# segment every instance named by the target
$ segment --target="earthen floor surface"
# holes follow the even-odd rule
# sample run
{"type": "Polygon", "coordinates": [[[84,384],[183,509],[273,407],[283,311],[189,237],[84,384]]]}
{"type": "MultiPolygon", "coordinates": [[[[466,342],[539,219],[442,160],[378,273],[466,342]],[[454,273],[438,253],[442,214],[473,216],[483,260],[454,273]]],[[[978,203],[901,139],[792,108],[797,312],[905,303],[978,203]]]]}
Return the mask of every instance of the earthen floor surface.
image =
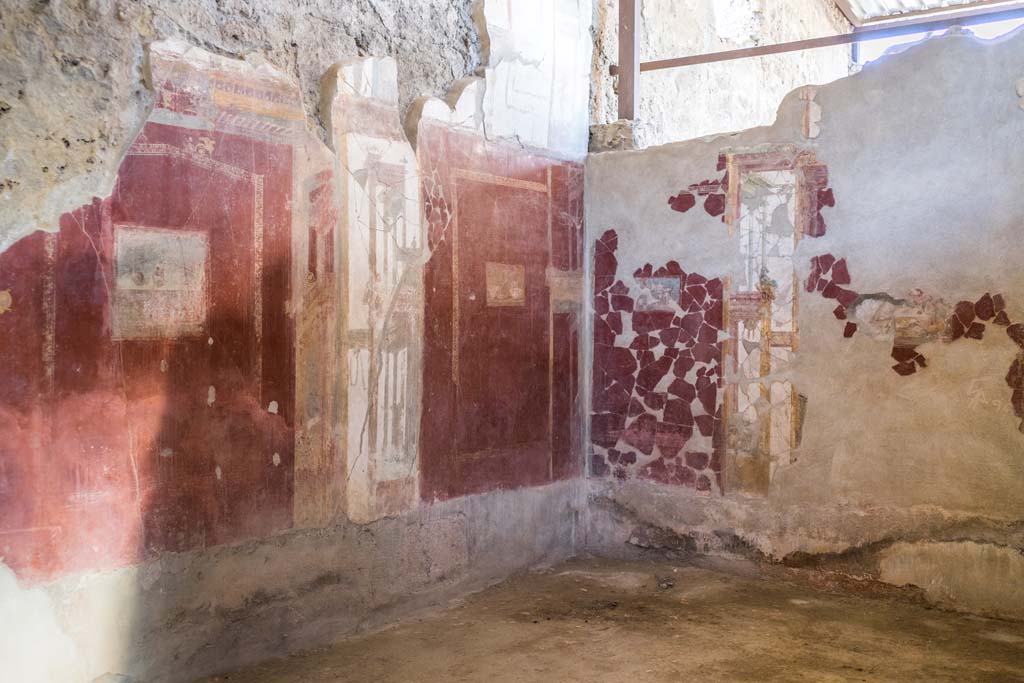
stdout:
{"type": "Polygon", "coordinates": [[[801,682],[862,681],[995,682],[1024,681],[1024,623],[1001,621],[943,611],[902,600],[823,590],[795,583],[683,564],[579,559],[549,570],[516,577],[443,610],[405,621],[383,631],[350,638],[328,648],[301,653],[241,671],[207,679],[221,683],[321,683],[343,681],[485,681],[489,683],[532,681],[772,681],[801,682]]]}

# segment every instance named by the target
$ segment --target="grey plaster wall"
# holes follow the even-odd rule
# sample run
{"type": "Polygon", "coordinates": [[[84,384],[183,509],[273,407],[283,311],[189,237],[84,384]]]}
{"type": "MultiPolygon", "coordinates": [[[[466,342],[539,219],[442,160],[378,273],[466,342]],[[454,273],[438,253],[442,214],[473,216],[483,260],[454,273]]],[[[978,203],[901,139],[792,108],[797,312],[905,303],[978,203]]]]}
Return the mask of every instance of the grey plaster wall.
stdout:
{"type": "Polygon", "coordinates": [[[109,192],[123,151],[145,119],[152,95],[144,82],[144,44],[166,38],[179,38],[215,53],[267,61],[299,81],[312,127],[320,130],[319,79],[331,65],[343,58],[359,55],[393,55],[399,63],[401,109],[406,110],[414,98],[427,94],[442,95],[454,81],[473,72],[480,60],[480,41],[473,15],[476,0],[301,0],[294,2],[255,0],[6,0],[0,13],[0,251],[35,229],[56,229],[60,213],[109,192]]]}
{"type": "MultiPolygon", "coordinates": [[[[916,288],[951,305],[991,292],[1005,295],[1009,319],[1024,320],[1024,243],[1020,240],[1024,201],[1018,185],[1024,166],[1024,116],[1014,84],[1023,76],[1024,32],[991,43],[958,33],[936,38],[871,64],[859,74],[819,88],[815,102],[821,106],[820,136],[810,140],[803,135],[807,104],[796,91],[785,98],[774,126],[646,150],[591,155],[587,170],[587,228],[590,246],[607,229],[617,230],[620,279],[644,264],[676,259],[685,271],[738,280],[743,276],[738,243],[721,220],[696,207],[683,215],[670,209],[667,199],[702,179],[718,177],[716,161],[720,152],[786,143],[812,150],[827,167],[837,205],[822,211],[828,225],[825,237],[800,239],[794,259],[799,283],[799,350],[766,381],[790,381],[808,401],[802,441],[791,462],[777,464],[766,492],[747,492],[726,480],[726,495],[702,497],[691,490],[636,481],[594,484],[589,542],[598,548],[628,542],[633,526],[648,524],[686,535],[736,537],[752,551],[779,562],[806,554],[836,554],[887,549],[885,579],[924,584],[942,561],[946,599],[960,606],[1024,616],[1012,585],[973,566],[978,553],[916,551],[912,562],[895,561],[907,542],[966,541],[1014,549],[1000,559],[1018,565],[1024,561],[1024,438],[1006,377],[1020,349],[1001,326],[989,324],[982,340],[931,341],[919,347],[928,365],[907,378],[891,370],[893,338],[873,331],[863,320],[853,339],[844,339],[844,323],[833,316],[836,301],[802,291],[813,257],[827,252],[847,259],[856,291],[910,298],[916,288]],[[992,581],[985,591],[963,588],[972,582],[992,581]]],[[[727,459],[745,456],[731,447],[727,459]]]]}
{"type": "MultiPolygon", "coordinates": [[[[772,123],[779,101],[789,91],[801,85],[826,83],[850,74],[851,50],[846,46],[644,73],[640,85],[641,100],[635,141],[639,148],[772,123]]],[[[824,36],[849,31],[849,24],[830,0],[643,0],[639,41],[642,61],[694,55],[824,36]]],[[[600,128],[618,118],[615,83],[607,68],[618,60],[618,1],[594,0],[594,56],[591,99],[591,123],[595,125],[598,141],[604,134],[600,128]]],[[[608,149],[598,144],[591,149],[608,149]]]]}

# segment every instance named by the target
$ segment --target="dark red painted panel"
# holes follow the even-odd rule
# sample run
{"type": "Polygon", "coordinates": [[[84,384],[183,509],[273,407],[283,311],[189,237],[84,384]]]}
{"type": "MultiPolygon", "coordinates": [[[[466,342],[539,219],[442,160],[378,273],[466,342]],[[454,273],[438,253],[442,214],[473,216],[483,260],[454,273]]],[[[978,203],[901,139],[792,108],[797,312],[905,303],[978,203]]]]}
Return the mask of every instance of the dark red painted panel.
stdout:
{"type": "Polygon", "coordinates": [[[63,216],[58,234],[33,234],[0,256],[0,287],[11,290],[13,305],[0,319],[0,555],[22,576],[31,580],[132,563],[158,552],[187,550],[266,534],[290,526],[293,448],[294,339],[286,304],[290,295],[291,147],[218,132],[211,148],[201,149],[206,132],[149,123],[122,163],[113,195],[63,216]],[[181,277],[194,292],[206,283],[187,316],[179,310],[181,277]],[[178,267],[173,249],[187,244],[198,260],[185,271],[178,267]],[[156,245],[154,249],[131,251],[132,242],[156,245]]]}
{"type": "Polygon", "coordinates": [[[420,458],[422,495],[426,499],[445,498],[494,489],[536,485],[579,471],[573,442],[576,387],[576,313],[555,312],[547,275],[549,266],[565,273],[578,270],[582,230],[582,169],[576,164],[538,156],[516,148],[488,143],[479,137],[425,122],[419,130],[418,145],[433,254],[425,270],[424,404],[420,458]]]}

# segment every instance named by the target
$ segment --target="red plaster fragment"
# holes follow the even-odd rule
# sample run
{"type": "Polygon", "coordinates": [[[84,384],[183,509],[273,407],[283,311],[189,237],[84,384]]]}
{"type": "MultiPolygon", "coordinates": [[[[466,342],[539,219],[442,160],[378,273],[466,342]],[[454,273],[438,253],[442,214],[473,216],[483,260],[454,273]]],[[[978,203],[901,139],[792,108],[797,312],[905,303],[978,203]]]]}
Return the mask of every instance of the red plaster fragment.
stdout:
{"type": "Polygon", "coordinates": [[[611,376],[618,379],[632,376],[637,368],[637,363],[633,355],[629,350],[618,347],[612,347],[606,357],[605,371],[611,376]]]}
{"type": "Polygon", "coordinates": [[[632,313],[634,309],[634,302],[632,298],[625,295],[613,294],[611,298],[611,305],[613,310],[618,311],[623,311],[632,313]]]}
{"type": "Polygon", "coordinates": [[[655,443],[660,454],[665,457],[670,458],[677,456],[691,437],[693,432],[693,426],[659,423],[656,429],[655,443]]]}
{"type": "Polygon", "coordinates": [[[714,418],[709,415],[703,415],[699,416],[695,416],[694,419],[695,424],[700,432],[702,436],[712,436],[714,429],[714,418]]]}
{"type": "Polygon", "coordinates": [[[836,299],[843,290],[833,282],[830,281],[825,287],[822,292],[822,296],[829,299],[836,299]]]}
{"type": "Polygon", "coordinates": [[[706,311],[705,322],[716,330],[724,330],[724,320],[723,305],[721,297],[716,297],[706,311]]]}
{"type": "Polygon", "coordinates": [[[805,284],[805,290],[810,293],[813,293],[817,288],[821,278],[821,272],[816,268],[811,271],[805,284]]]}
{"type": "Polygon", "coordinates": [[[656,418],[648,414],[644,414],[636,418],[628,427],[622,436],[624,441],[645,455],[651,455],[654,448],[656,418]]]}
{"type": "Polygon", "coordinates": [[[985,293],[975,304],[975,310],[977,317],[984,321],[988,321],[995,316],[995,310],[992,296],[988,293],[985,293]]]}
{"type": "Polygon", "coordinates": [[[620,415],[625,413],[629,404],[631,391],[626,390],[620,383],[614,383],[604,391],[595,391],[593,403],[595,411],[606,413],[612,413],[620,415]]]}
{"type": "Polygon", "coordinates": [[[1013,389],[1024,389],[1024,359],[1024,354],[1021,354],[1014,360],[1006,377],[1006,382],[1008,386],[1013,389]]]}
{"type": "Polygon", "coordinates": [[[613,252],[607,251],[595,253],[595,278],[614,278],[617,268],[617,259],[613,252]]]}
{"type": "Polygon", "coordinates": [[[819,211],[817,214],[813,216],[811,224],[807,227],[806,234],[807,236],[815,238],[824,236],[827,231],[827,223],[819,211]]]}
{"type": "Polygon", "coordinates": [[[849,308],[854,304],[859,296],[857,292],[841,288],[839,290],[837,297],[837,301],[843,306],[849,308]]]}
{"type": "Polygon", "coordinates": [[[911,346],[912,347],[894,347],[891,353],[891,357],[901,363],[913,361],[913,360],[917,354],[916,348],[911,346]]]}
{"type": "Polygon", "coordinates": [[[698,343],[692,348],[693,358],[699,362],[704,363],[710,363],[718,359],[720,354],[720,349],[715,346],[708,344],[702,344],[698,343]]]}
{"type": "Polygon", "coordinates": [[[694,452],[687,452],[685,455],[685,461],[688,466],[698,471],[706,469],[710,462],[710,457],[708,453],[694,452]]]}
{"type": "Polygon", "coordinates": [[[707,344],[715,344],[718,340],[718,330],[706,323],[704,323],[701,327],[697,337],[698,341],[707,344]]]}
{"type": "Polygon", "coordinates": [[[705,201],[704,207],[706,212],[713,217],[716,217],[724,214],[726,203],[726,199],[724,194],[710,194],[705,201]]]}
{"type": "Polygon", "coordinates": [[[599,249],[605,249],[612,252],[617,251],[617,234],[615,230],[611,229],[605,232],[599,239],[599,249]]]}
{"type": "Polygon", "coordinates": [[[839,285],[846,285],[851,283],[851,279],[845,258],[843,258],[836,261],[832,269],[832,281],[839,285]]]}
{"type": "Polygon", "coordinates": [[[604,317],[609,326],[616,335],[622,334],[623,330],[621,315],[619,312],[611,313],[604,317]]]}
{"type": "Polygon", "coordinates": [[[632,317],[632,324],[633,330],[639,334],[644,334],[654,332],[668,328],[671,324],[674,317],[673,313],[665,311],[635,311],[632,317]]]}
{"type": "Polygon", "coordinates": [[[677,261],[672,260],[667,263],[665,267],[667,274],[671,276],[686,277],[686,273],[682,269],[677,261]]]}
{"type": "Polygon", "coordinates": [[[643,368],[637,377],[637,386],[641,387],[649,391],[653,391],[662,378],[668,373],[672,366],[672,359],[667,357],[664,357],[643,368]]]}
{"type": "Polygon", "coordinates": [[[1019,417],[1024,418],[1024,390],[1020,389],[1015,389],[1012,395],[1011,401],[1016,416],[1019,417]]]}
{"type": "Polygon", "coordinates": [[[681,329],[686,333],[685,338],[688,339],[692,339],[696,338],[700,330],[702,323],[702,316],[698,313],[689,313],[682,317],[680,324],[681,329]]]}
{"type": "Polygon", "coordinates": [[[628,413],[629,417],[635,417],[642,414],[646,413],[646,410],[641,402],[638,399],[634,398],[631,400],[628,413]]]}
{"type": "Polygon", "coordinates": [[[598,414],[593,414],[591,418],[591,436],[593,443],[599,446],[608,448],[614,447],[621,435],[625,419],[623,416],[609,413],[602,413],[598,414]]]}
{"type": "Polygon", "coordinates": [[[670,394],[677,396],[689,403],[695,399],[697,394],[695,386],[681,379],[677,379],[672,382],[669,387],[668,390],[670,394]]]}
{"type": "Polygon", "coordinates": [[[713,384],[698,391],[698,399],[707,414],[714,414],[717,406],[717,386],[713,384]]]}
{"type": "Polygon", "coordinates": [[[652,392],[648,393],[644,401],[648,408],[655,410],[660,410],[664,407],[666,399],[666,393],[652,392]]]}
{"type": "Polygon", "coordinates": [[[604,457],[600,454],[596,452],[591,452],[591,466],[590,470],[592,475],[596,477],[605,477],[609,475],[611,471],[604,457]]]}
{"type": "Polygon", "coordinates": [[[824,190],[819,190],[817,200],[818,198],[819,212],[821,207],[835,207],[835,200],[833,188],[827,188],[824,190]]]}
{"type": "Polygon", "coordinates": [[[687,286],[687,292],[699,305],[703,306],[707,298],[707,289],[702,285],[697,285],[693,286],[687,286]]]}
{"type": "Polygon", "coordinates": [[[1009,337],[1020,347],[1024,348],[1024,324],[1017,323],[1009,326],[1006,331],[1009,337]]]}
{"type": "Polygon", "coordinates": [[[674,399],[670,399],[666,401],[664,408],[664,421],[667,423],[688,426],[692,426],[694,422],[690,406],[686,401],[674,399]]]}
{"type": "Polygon", "coordinates": [[[686,191],[682,191],[677,195],[669,198],[668,203],[672,210],[682,213],[686,213],[696,205],[696,199],[693,193],[686,191]]]}
{"type": "Polygon", "coordinates": [[[964,336],[966,329],[964,326],[955,315],[950,320],[950,329],[951,341],[954,341],[964,336]]]}
{"type": "Polygon", "coordinates": [[[844,329],[844,338],[852,338],[855,334],[858,328],[857,324],[851,322],[847,322],[844,329]]]}
{"type": "Polygon", "coordinates": [[[968,301],[959,301],[955,308],[955,314],[965,328],[968,328],[975,318],[975,309],[974,304],[968,301]]]}
{"type": "Polygon", "coordinates": [[[902,376],[908,376],[916,373],[917,367],[914,362],[899,363],[893,366],[893,370],[902,376]]]}

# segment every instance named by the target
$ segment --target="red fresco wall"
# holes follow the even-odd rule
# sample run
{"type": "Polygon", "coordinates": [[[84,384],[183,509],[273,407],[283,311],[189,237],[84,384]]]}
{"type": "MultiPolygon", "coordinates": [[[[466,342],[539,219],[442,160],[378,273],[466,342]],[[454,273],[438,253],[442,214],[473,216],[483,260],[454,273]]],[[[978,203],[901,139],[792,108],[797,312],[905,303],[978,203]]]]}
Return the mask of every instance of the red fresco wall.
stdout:
{"type": "Polygon", "coordinates": [[[432,256],[425,269],[425,306],[424,397],[420,452],[422,498],[431,500],[497,489],[541,484],[578,473],[578,303],[560,299],[560,288],[551,284],[564,276],[578,275],[581,260],[583,173],[578,164],[547,158],[512,147],[489,143],[479,136],[426,122],[420,124],[418,147],[432,256]]]}
{"type": "Polygon", "coordinates": [[[632,290],[621,280],[617,258],[618,236],[614,230],[607,230],[595,244],[593,400],[592,404],[590,469],[593,477],[638,478],[693,488],[702,493],[723,490],[722,472],[726,446],[721,397],[724,389],[723,346],[718,336],[724,326],[723,281],[684,271],[676,260],[656,269],[649,263],[632,275],[645,291],[632,290]],[[694,447],[693,438],[703,437],[704,447],[694,447]]]}
{"type": "Polygon", "coordinates": [[[72,572],[128,565],[162,551],[183,551],[262,535],[291,526],[294,369],[293,330],[285,307],[290,295],[292,147],[238,132],[239,126],[200,130],[149,122],[124,159],[112,196],[63,215],[58,233],[33,233],[0,256],[0,290],[9,290],[12,304],[0,317],[0,554],[22,579],[41,580],[72,572]]]}
{"type": "MultiPolygon", "coordinates": [[[[0,559],[28,582],[133,564],[167,551],[186,551],[266,535],[292,527],[295,502],[296,323],[291,314],[293,210],[311,219],[295,233],[310,238],[296,262],[306,283],[333,280],[334,212],[316,199],[332,180],[322,167],[293,169],[293,159],[307,159],[308,135],[297,89],[277,77],[216,57],[155,48],[151,55],[157,106],[121,165],[113,194],[62,216],[59,231],[33,234],[0,255],[0,294],[10,293],[10,305],[0,309],[0,559]]],[[[425,339],[422,424],[419,457],[422,497],[430,501],[499,488],[536,485],[580,474],[578,349],[583,212],[583,167],[425,123],[418,138],[424,204],[433,255],[425,269],[425,339]]],[[[304,343],[318,345],[326,336],[304,328],[304,343]]],[[[330,474],[306,464],[302,477],[330,474]]]]}

